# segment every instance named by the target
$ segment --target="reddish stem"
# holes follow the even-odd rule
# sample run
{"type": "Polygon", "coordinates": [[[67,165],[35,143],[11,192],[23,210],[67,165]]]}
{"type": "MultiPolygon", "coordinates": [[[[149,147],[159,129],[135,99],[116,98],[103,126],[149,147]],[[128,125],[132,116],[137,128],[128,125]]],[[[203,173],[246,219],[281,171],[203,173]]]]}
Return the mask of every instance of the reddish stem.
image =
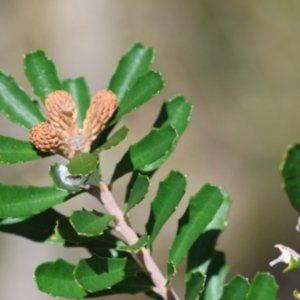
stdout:
{"type": "MultiPolygon", "coordinates": [[[[91,190],[92,194],[100,201],[109,213],[115,217],[114,221],[116,225],[116,230],[123,236],[125,240],[129,245],[133,245],[137,242],[139,238],[133,229],[129,226],[124,217],[123,211],[119,207],[116,202],[112,194],[104,183],[100,183],[99,187],[92,187],[91,190]]],[[[179,298],[176,294],[173,289],[165,287],[167,280],[163,275],[151,256],[149,249],[143,247],[137,252],[133,254],[135,258],[143,267],[152,280],[155,286],[155,291],[159,294],[166,300],[179,300],[179,298]]]]}

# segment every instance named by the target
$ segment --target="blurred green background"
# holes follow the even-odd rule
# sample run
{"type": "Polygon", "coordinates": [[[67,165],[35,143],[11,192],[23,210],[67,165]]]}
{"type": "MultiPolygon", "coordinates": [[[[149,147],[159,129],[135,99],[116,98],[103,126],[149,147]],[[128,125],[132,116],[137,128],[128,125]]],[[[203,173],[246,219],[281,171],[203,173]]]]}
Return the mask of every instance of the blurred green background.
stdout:
{"type": "MultiPolygon", "coordinates": [[[[167,175],[170,169],[180,169],[188,178],[188,190],[181,206],[157,238],[153,253],[160,266],[164,270],[167,251],[177,227],[177,220],[185,209],[188,197],[194,193],[207,181],[224,187],[233,199],[228,227],[219,240],[218,249],[226,252],[227,261],[231,267],[228,279],[236,273],[240,273],[251,280],[256,270],[274,273],[280,286],[278,299],[293,299],[292,290],[300,287],[299,272],[282,275],[283,264],[270,268],[268,263],[280,254],[273,246],[278,242],[300,251],[300,236],[295,230],[297,215],[293,210],[280,186],[281,182],[278,168],[285,146],[300,138],[300,2],[295,0],[287,1],[239,1],[193,0],[187,1],[165,0],[140,1],[94,0],[11,1],[0,0],[0,69],[13,75],[22,86],[29,91],[29,85],[23,73],[22,58],[25,53],[39,48],[44,49],[55,62],[61,78],[85,76],[89,82],[92,94],[106,86],[120,55],[134,42],[138,40],[155,48],[157,53],[154,68],[162,73],[167,85],[163,92],[142,108],[126,117],[123,122],[131,128],[131,134],[126,142],[102,156],[104,180],[108,181],[115,163],[119,160],[129,144],[136,141],[148,131],[156,117],[163,101],[179,93],[185,95],[194,105],[194,113],[189,127],[171,158],[154,177],[151,192],[146,201],[130,213],[135,230],[142,232],[149,213],[149,203],[153,198],[159,181],[167,175]]],[[[1,299],[47,300],[52,298],[36,290],[33,278],[34,268],[41,262],[62,257],[74,263],[80,257],[89,256],[84,250],[64,249],[47,245],[36,244],[19,237],[0,234],[0,281],[1,299]]],[[[10,166],[0,165],[0,182],[7,183],[40,185],[51,184],[47,171],[48,165],[58,158],[53,158],[43,161],[10,166]]],[[[95,199],[83,197],[68,202],[57,208],[65,214],[83,207],[101,209],[95,199]]],[[[27,139],[28,133],[9,123],[2,114],[0,120],[0,134],[27,139]]],[[[122,205],[125,186],[130,177],[126,176],[114,185],[114,194],[122,205]]],[[[184,264],[175,279],[175,285],[180,295],[184,295],[184,264]]],[[[142,295],[137,296],[105,297],[111,299],[147,299],[142,295]]]]}

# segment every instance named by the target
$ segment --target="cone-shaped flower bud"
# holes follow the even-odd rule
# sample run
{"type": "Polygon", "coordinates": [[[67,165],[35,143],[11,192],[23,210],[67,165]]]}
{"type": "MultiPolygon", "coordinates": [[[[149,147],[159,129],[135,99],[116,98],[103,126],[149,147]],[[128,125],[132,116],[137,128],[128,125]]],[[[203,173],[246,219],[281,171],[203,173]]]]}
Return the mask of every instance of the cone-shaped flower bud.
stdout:
{"type": "Polygon", "coordinates": [[[45,122],[43,123],[39,123],[33,126],[31,130],[30,131],[30,139],[33,144],[38,150],[42,152],[55,153],[62,153],[64,152],[66,147],[65,145],[64,138],[56,129],[53,125],[45,122]]]}
{"type": "Polygon", "coordinates": [[[66,137],[70,137],[74,136],[78,134],[78,126],[76,122],[77,111],[73,100],[71,95],[64,91],[55,91],[50,93],[47,98],[45,102],[45,108],[49,122],[66,137]]]}
{"type": "Polygon", "coordinates": [[[105,126],[116,110],[118,102],[114,93],[106,90],[102,90],[95,95],[91,100],[90,106],[86,114],[83,129],[79,129],[76,119],[77,113],[76,107],[71,95],[64,91],[55,91],[49,94],[45,102],[45,107],[47,118],[49,123],[40,123],[35,125],[31,130],[30,135],[30,139],[37,149],[43,152],[54,153],[58,153],[70,159],[78,153],[90,151],[90,146],[100,132],[105,126]]]}
{"type": "Polygon", "coordinates": [[[87,146],[88,146],[94,141],[101,130],[103,130],[109,120],[117,109],[118,102],[114,93],[110,91],[106,90],[98,91],[95,96],[91,100],[90,106],[86,114],[86,118],[84,122],[84,127],[83,132],[85,141],[87,146]]]}

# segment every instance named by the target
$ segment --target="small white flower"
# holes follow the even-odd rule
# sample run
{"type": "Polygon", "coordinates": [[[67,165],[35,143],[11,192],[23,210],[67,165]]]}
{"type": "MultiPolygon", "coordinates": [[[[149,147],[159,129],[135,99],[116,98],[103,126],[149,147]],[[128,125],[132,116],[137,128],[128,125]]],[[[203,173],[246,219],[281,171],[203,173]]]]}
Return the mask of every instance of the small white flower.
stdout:
{"type": "Polygon", "coordinates": [[[296,231],[300,232],[300,218],[299,216],[297,220],[296,231]]]}
{"type": "Polygon", "coordinates": [[[271,267],[278,263],[283,262],[281,263],[289,264],[293,258],[294,261],[295,260],[300,260],[300,256],[297,252],[290,248],[286,246],[280,244],[276,244],[274,247],[278,248],[281,252],[281,254],[278,258],[274,260],[269,263],[271,267]]]}
{"type": "Polygon", "coordinates": [[[293,295],[295,298],[296,299],[300,299],[300,295],[298,291],[296,290],[294,290],[293,295]]]}
{"type": "Polygon", "coordinates": [[[87,178],[86,176],[80,176],[82,175],[75,176],[70,173],[69,174],[68,168],[64,165],[60,164],[58,167],[58,173],[60,177],[62,182],[67,185],[74,186],[78,186],[85,183],[85,182],[87,178]]]}

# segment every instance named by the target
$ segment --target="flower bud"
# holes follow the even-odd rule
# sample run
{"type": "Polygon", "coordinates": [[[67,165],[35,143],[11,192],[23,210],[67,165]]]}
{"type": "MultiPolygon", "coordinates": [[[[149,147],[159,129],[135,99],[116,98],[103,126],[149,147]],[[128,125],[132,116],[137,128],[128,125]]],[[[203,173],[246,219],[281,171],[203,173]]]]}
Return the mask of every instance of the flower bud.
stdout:
{"type": "Polygon", "coordinates": [[[117,109],[118,102],[114,93],[108,90],[104,90],[97,92],[91,100],[90,106],[86,114],[86,118],[84,122],[84,130],[83,128],[84,139],[87,145],[89,145],[94,141],[101,130],[103,130],[109,120],[117,109]]]}
{"type": "Polygon", "coordinates": [[[65,147],[64,143],[64,139],[62,135],[58,132],[52,124],[44,122],[45,123],[39,123],[33,126],[31,130],[30,131],[30,135],[29,137],[34,146],[40,151],[42,152],[55,153],[63,151],[65,147]]]}

